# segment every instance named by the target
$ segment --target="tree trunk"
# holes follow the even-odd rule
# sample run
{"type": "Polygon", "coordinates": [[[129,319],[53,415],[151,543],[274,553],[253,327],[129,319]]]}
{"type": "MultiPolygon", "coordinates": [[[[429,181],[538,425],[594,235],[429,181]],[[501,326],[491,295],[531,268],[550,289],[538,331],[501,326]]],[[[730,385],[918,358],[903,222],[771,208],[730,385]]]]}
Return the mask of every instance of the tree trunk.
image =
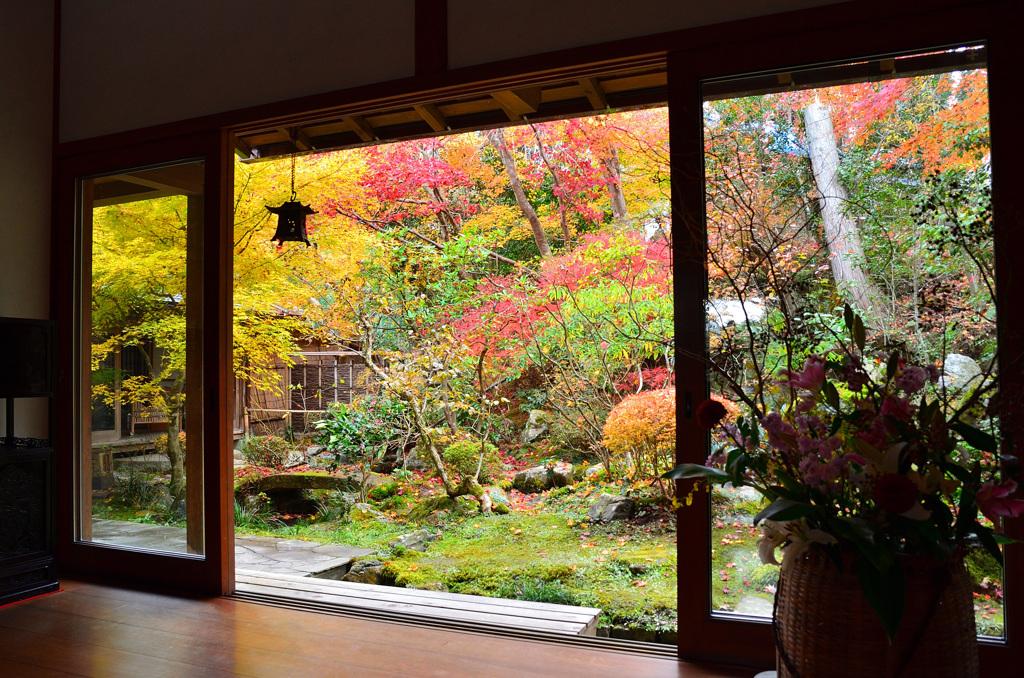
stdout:
{"type": "Polygon", "coordinates": [[[825,104],[813,102],[804,109],[804,123],[808,149],[818,193],[831,268],[837,288],[849,295],[852,305],[865,315],[865,321],[870,325],[880,322],[884,309],[878,295],[862,265],[865,259],[856,225],[853,219],[844,214],[844,205],[848,199],[848,194],[838,180],[839,157],[830,114],[825,104]]]}
{"type": "Polygon", "coordinates": [[[170,468],[170,478],[169,489],[171,501],[170,507],[172,512],[176,511],[181,504],[185,497],[184,453],[180,444],[181,420],[181,407],[174,407],[168,412],[167,445],[167,451],[170,468]]]}
{"type": "Polygon", "coordinates": [[[542,258],[551,257],[551,252],[546,235],[533,207],[528,200],[519,178],[513,157],[509,149],[502,129],[496,129],[487,132],[488,139],[492,145],[498,152],[503,164],[518,205],[530,224],[534,239],[542,258]]]}
{"type": "Polygon", "coordinates": [[[613,216],[616,221],[626,218],[628,215],[628,211],[622,187],[621,178],[621,167],[619,161],[617,148],[611,147],[609,156],[603,159],[602,163],[608,171],[611,180],[608,186],[613,216]]]}

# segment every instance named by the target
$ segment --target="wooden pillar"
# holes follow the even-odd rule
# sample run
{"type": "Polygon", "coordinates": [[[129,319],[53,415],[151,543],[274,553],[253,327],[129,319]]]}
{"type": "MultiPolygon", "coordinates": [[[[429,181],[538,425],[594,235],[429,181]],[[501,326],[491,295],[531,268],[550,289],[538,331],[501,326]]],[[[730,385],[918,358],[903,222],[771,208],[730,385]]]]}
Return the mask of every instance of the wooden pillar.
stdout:
{"type": "Polygon", "coordinates": [[[76,205],[81,225],[79,233],[81,241],[77,243],[81,259],[78,284],[81,291],[81,297],[78,306],[79,317],[78,340],[80,348],[79,361],[82,370],[75,382],[81,386],[77,395],[80,399],[77,427],[79,431],[78,446],[79,509],[77,538],[88,541],[92,539],[92,475],[93,459],[91,417],[91,356],[92,316],[91,312],[92,276],[93,182],[90,178],[81,182],[76,205]]]}
{"type": "Polygon", "coordinates": [[[186,220],[186,382],[186,416],[185,421],[186,443],[185,466],[186,488],[185,493],[187,549],[189,553],[202,554],[204,550],[203,507],[203,432],[204,428],[203,391],[202,335],[204,262],[203,247],[205,201],[203,195],[189,195],[187,199],[186,220]]]}

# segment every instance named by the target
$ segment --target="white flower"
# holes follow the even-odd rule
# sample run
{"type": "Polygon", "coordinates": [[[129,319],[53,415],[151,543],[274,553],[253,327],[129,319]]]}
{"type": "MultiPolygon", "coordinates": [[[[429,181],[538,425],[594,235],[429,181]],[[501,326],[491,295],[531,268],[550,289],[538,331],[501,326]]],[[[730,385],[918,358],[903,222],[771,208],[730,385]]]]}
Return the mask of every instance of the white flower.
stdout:
{"type": "Polygon", "coordinates": [[[814,544],[834,544],[838,542],[833,536],[822,530],[808,526],[804,518],[794,521],[778,522],[770,520],[762,521],[762,536],[757,543],[758,553],[762,563],[779,565],[774,554],[776,547],[783,546],[783,559],[780,567],[784,569],[800,555],[806,551],[814,544]]]}

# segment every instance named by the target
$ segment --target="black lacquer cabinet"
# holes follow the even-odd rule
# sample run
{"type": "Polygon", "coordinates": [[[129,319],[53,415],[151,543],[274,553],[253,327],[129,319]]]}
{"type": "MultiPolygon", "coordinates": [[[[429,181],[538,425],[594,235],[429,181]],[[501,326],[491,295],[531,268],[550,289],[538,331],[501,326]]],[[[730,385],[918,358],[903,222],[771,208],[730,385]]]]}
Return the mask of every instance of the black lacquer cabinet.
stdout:
{"type": "Polygon", "coordinates": [[[0,438],[0,606],[60,588],[53,575],[54,508],[53,386],[53,322],[0,317],[0,397],[5,403],[3,434],[0,438]]]}

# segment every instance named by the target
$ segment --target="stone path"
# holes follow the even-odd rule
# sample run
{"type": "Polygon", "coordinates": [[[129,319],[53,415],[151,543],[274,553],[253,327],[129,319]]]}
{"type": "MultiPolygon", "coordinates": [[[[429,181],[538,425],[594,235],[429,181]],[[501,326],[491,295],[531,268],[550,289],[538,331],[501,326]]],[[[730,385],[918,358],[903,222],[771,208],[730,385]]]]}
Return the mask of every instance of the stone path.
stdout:
{"type": "MultiPolygon", "coordinates": [[[[343,545],[326,545],[315,542],[291,539],[278,539],[269,537],[237,536],[235,540],[235,554],[236,568],[270,573],[287,574],[306,577],[339,578],[345,574],[350,563],[356,558],[371,554],[374,550],[343,545]]],[[[120,521],[96,519],[93,523],[93,541],[109,544],[176,553],[186,553],[185,528],[120,521]]]]}

